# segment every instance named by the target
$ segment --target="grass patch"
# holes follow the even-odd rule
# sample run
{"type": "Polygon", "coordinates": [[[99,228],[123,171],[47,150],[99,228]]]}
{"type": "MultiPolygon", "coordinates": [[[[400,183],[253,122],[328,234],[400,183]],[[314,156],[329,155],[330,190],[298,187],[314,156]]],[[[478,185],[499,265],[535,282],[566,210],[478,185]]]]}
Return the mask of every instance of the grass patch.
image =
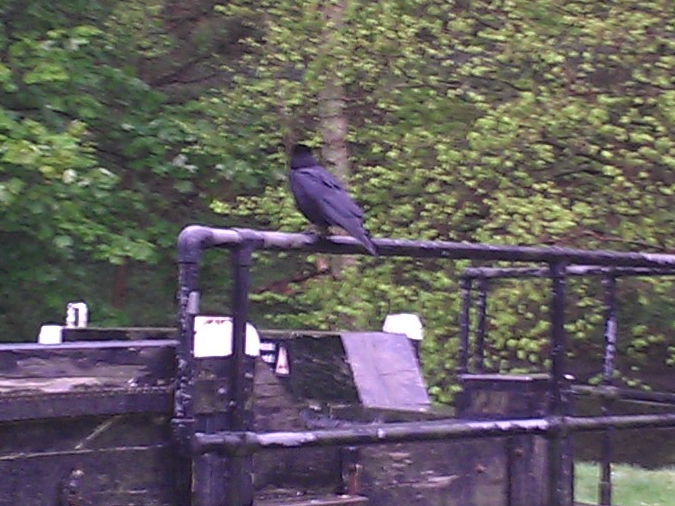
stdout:
{"type": "MultiPolygon", "coordinates": [[[[620,465],[614,464],[612,468],[612,504],[619,506],[672,506],[675,502],[675,468],[666,468],[658,470],[648,470],[627,465],[620,465]]],[[[591,504],[598,504],[598,488],[599,468],[598,464],[590,463],[575,463],[575,501],[591,504]]]]}

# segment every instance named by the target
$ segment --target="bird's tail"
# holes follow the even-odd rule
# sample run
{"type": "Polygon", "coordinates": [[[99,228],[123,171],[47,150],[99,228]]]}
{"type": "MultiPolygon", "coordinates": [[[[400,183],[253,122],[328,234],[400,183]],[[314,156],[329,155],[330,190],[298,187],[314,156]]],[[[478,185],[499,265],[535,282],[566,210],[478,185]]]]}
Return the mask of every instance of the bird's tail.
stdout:
{"type": "Polygon", "coordinates": [[[342,224],[341,228],[348,232],[352,237],[359,241],[370,254],[374,256],[378,256],[377,248],[371,239],[368,232],[360,221],[354,220],[353,221],[342,224]]]}
{"type": "Polygon", "coordinates": [[[374,256],[378,256],[378,252],[376,246],[372,241],[367,231],[364,230],[363,234],[358,238],[365,248],[370,254],[374,256]]]}

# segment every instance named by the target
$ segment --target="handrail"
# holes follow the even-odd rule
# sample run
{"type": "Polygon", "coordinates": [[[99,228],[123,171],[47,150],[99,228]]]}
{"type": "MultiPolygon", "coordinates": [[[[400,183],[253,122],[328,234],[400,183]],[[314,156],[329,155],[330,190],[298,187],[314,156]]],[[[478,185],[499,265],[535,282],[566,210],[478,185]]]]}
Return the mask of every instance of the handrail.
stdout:
{"type": "MultiPolygon", "coordinates": [[[[178,316],[180,336],[175,404],[174,426],[178,440],[187,443],[188,449],[200,454],[232,447],[231,472],[243,479],[233,481],[230,500],[235,506],[252,502],[252,483],[247,468],[252,450],[243,449],[277,444],[284,448],[291,441],[305,441],[301,444],[323,444],[379,442],[382,428],[371,427],[374,433],[361,434],[351,427],[343,435],[315,432],[291,436],[252,433],[248,431],[244,359],[245,325],[248,315],[248,293],[253,252],[261,250],[349,255],[366,253],[361,244],[351,237],[341,236],[322,237],[308,234],[220,228],[192,225],[183,229],[178,238],[179,287],[178,292],[178,316]],[[231,371],[228,410],[208,420],[211,429],[198,429],[197,425],[205,421],[196,420],[193,407],[194,369],[192,319],[198,312],[199,293],[197,289],[198,268],[202,252],[210,247],[231,249],[232,268],[233,365],[231,371]],[[231,432],[219,432],[216,426],[227,426],[231,432]]],[[[510,430],[519,433],[529,423],[533,431],[541,431],[549,437],[549,501],[552,506],[562,506],[570,501],[563,483],[566,475],[564,441],[568,432],[579,430],[594,430],[611,426],[675,426],[675,414],[661,415],[608,416],[585,419],[566,417],[564,304],[566,277],[577,272],[593,273],[600,268],[615,272],[644,269],[675,273],[675,255],[669,254],[588,250],[550,246],[540,247],[440,241],[423,241],[380,238],[373,240],[381,257],[433,258],[455,260],[462,259],[544,264],[545,269],[527,269],[530,274],[545,275],[551,279],[551,316],[549,404],[547,418],[515,421],[510,430]]],[[[455,422],[452,426],[435,433],[436,426],[415,424],[416,437],[435,438],[441,433],[446,438],[501,434],[500,425],[479,425],[486,422],[455,422]]],[[[463,303],[460,328],[467,333],[472,278],[459,277],[463,303]]],[[[205,506],[220,504],[223,491],[218,483],[209,481],[210,486],[205,506]]],[[[465,335],[460,341],[460,374],[466,368],[467,344],[465,335]]],[[[199,464],[199,476],[208,481],[211,470],[199,464]]],[[[408,440],[403,427],[400,440],[408,440]]],[[[385,440],[392,440],[391,431],[385,440]]]]}
{"type": "MultiPolygon", "coordinates": [[[[562,262],[580,265],[675,268],[675,255],[654,253],[621,252],[605,250],[585,250],[552,246],[540,247],[441,241],[423,241],[379,238],[373,240],[380,256],[400,256],[409,257],[488,260],[501,260],[519,262],[542,262],[547,263],[562,262]]],[[[299,251],[338,254],[366,254],[360,243],[353,238],[345,236],[320,237],[312,234],[260,231],[248,229],[228,229],[214,228],[198,225],[189,225],[178,236],[178,262],[198,262],[199,252],[205,249],[215,247],[233,248],[244,243],[251,243],[255,249],[279,251],[299,251]]]]}
{"type": "MultiPolygon", "coordinates": [[[[586,276],[610,276],[614,277],[643,276],[662,276],[675,275],[675,268],[669,267],[619,267],[607,266],[603,267],[595,265],[572,265],[565,268],[565,275],[577,277],[586,276]]],[[[491,267],[469,267],[462,270],[461,278],[468,279],[510,279],[533,278],[546,278],[550,277],[550,270],[543,268],[491,267]]]]}
{"type": "Polygon", "coordinates": [[[395,443],[418,441],[430,441],[487,437],[501,437],[519,435],[550,435],[554,433],[568,434],[572,432],[595,431],[604,430],[610,427],[617,429],[654,428],[675,427],[675,413],[661,414],[615,415],[611,416],[589,417],[568,416],[490,421],[462,421],[453,420],[363,425],[334,429],[286,432],[220,432],[208,434],[197,432],[193,442],[193,451],[197,454],[216,452],[228,455],[247,455],[259,450],[340,445],[363,445],[395,443]]]}

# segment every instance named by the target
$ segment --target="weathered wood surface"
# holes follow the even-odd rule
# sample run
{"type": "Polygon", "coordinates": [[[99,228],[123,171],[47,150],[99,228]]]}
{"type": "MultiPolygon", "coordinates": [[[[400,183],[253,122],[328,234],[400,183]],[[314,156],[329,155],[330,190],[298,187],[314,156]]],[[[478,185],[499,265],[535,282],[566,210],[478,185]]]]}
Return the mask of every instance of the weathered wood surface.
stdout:
{"type": "Polygon", "coordinates": [[[67,504],[63,496],[71,495],[83,504],[122,505],[175,505],[180,489],[183,461],[176,454],[171,439],[169,420],[171,415],[175,341],[109,342],[103,343],[78,342],[45,346],[34,344],[0,346],[0,421],[15,421],[0,424],[0,474],[4,477],[0,489],[0,504],[47,505],[67,504]]]}
{"type": "Polygon", "coordinates": [[[0,421],[47,418],[51,417],[149,412],[168,413],[171,409],[175,353],[175,341],[111,342],[97,344],[87,342],[45,346],[36,344],[20,345],[0,345],[0,421]]]}
{"type": "MultiPolygon", "coordinates": [[[[263,493],[271,494],[281,488],[292,489],[295,494],[320,493],[328,494],[333,493],[340,487],[340,468],[339,448],[308,448],[258,452],[254,457],[254,472],[256,489],[263,493]]],[[[261,361],[257,361],[252,402],[254,415],[253,428],[257,432],[307,430],[306,416],[303,412],[307,409],[307,405],[294,398],[288,389],[282,384],[283,378],[277,378],[269,366],[261,361]]]]}
{"type": "MultiPolygon", "coordinates": [[[[29,389],[34,386],[31,381],[47,380],[52,381],[65,378],[81,378],[86,384],[102,386],[122,386],[126,381],[131,386],[148,386],[172,382],[174,370],[175,341],[171,340],[156,341],[113,341],[101,343],[83,342],[65,343],[57,345],[22,344],[0,345],[0,379],[5,386],[4,390],[29,389]]],[[[56,386],[53,391],[62,391],[62,387],[56,386]]],[[[74,388],[78,383],[69,386],[74,388]]]]}
{"type": "Polygon", "coordinates": [[[0,505],[57,506],[70,504],[63,500],[64,496],[72,496],[72,504],[87,506],[112,505],[135,506],[177,506],[181,504],[181,490],[185,490],[187,475],[180,459],[174,452],[169,432],[169,418],[165,415],[119,415],[115,417],[79,417],[0,424],[0,505]],[[76,481],[69,491],[69,481],[76,481]]]}
{"type": "MultiPolygon", "coordinates": [[[[547,443],[542,437],[520,437],[462,441],[368,446],[360,448],[360,493],[369,498],[369,504],[376,506],[402,505],[437,506],[547,506],[547,443]]],[[[296,393],[312,392],[312,398],[317,398],[312,384],[300,389],[296,385],[305,378],[276,377],[269,368],[257,371],[254,393],[256,420],[255,430],[289,430],[356,425],[376,421],[423,420],[444,415],[431,412],[368,409],[358,402],[345,405],[318,404],[308,411],[306,400],[296,393]],[[295,382],[294,396],[282,387],[285,381],[295,382]]],[[[545,392],[549,381],[547,376],[475,376],[464,380],[468,390],[459,417],[478,419],[529,417],[547,412],[545,392]]],[[[324,476],[319,482],[327,489],[341,481],[334,464],[341,456],[336,453],[330,455],[310,454],[310,449],[297,449],[290,451],[264,452],[256,456],[256,480],[266,478],[264,492],[270,492],[276,487],[285,486],[303,494],[312,490],[312,480],[324,476]]],[[[303,370],[295,364],[304,348],[289,348],[291,375],[303,370]]],[[[388,386],[372,385],[371,393],[388,386]]],[[[371,375],[370,382],[382,379],[375,375],[371,375]]],[[[325,358],[324,367],[330,367],[330,360],[325,358]]],[[[333,351],[339,354],[340,348],[334,347],[333,351]]],[[[311,350],[312,341],[304,350],[311,350]]]]}
{"type": "Polygon", "coordinates": [[[430,403],[417,361],[410,341],[405,335],[378,332],[310,333],[295,332],[291,335],[274,332],[261,332],[262,338],[276,343],[279,348],[284,348],[289,358],[291,370],[286,382],[296,398],[328,405],[348,405],[391,410],[423,411],[430,409],[430,403]]]}
{"type": "Polygon", "coordinates": [[[544,506],[548,505],[546,481],[546,441],[540,437],[522,437],[512,439],[503,438],[427,443],[412,443],[362,447],[361,463],[363,471],[361,493],[369,497],[372,505],[467,506],[544,506]]]}
{"type": "Polygon", "coordinates": [[[0,484],[0,505],[47,506],[70,505],[178,506],[185,498],[188,476],[184,460],[177,455],[170,432],[175,341],[108,342],[102,343],[80,342],[45,346],[36,344],[0,345],[0,423],[0,484]]]}
{"type": "Polygon", "coordinates": [[[410,339],[406,335],[380,332],[351,332],[341,334],[342,342],[353,374],[361,405],[370,408],[393,409],[419,411],[429,410],[431,406],[410,339]]]}
{"type": "MultiPolygon", "coordinates": [[[[458,419],[479,420],[487,420],[505,418],[527,418],[547,415],[549,399],[547,393],[550,379],[547,374],[506,375],[502,374],[465,374],[460,378],[464,388],[458,406],[457,415],[458,419]]],[[[507,439],[492,441],[504,459],[503,466],[508,472],[503,495],[509,501],[503,504],[510,506],[523,506],[546,505],[548,501],[548,442],[542,436],[518,436],[507,439]]],[[[573,477],[571,455],[568,451],[564,456],[567,468],[565,488],[571,492],[573,477]]],[[[475,464],[469,456],[468,468],[475,464]]],[[[571,440],[567,439],[566,446],[570,449],[571,440]]]]}
{"type": "Polygon", "coordinates": [[[369,497],[373,505],[463,506],[504,506],[505,478],[505,455],[502,451],[503,442],[485,441],[465,441],[448,443],[411,443],[362,448],[363,486],[361,493],[369,497]]]}
{"type": "Polygon", "coordinates": [[[178,339],[178,332],[176,328],[160,327],[128,327],[112,328],[86,327],[84,328],[64,328],[62,334],[63,341],[126,341],[159,340],[178,339]]]}
{"type": "Polygon", "coordinates": [[[290,374],[286,380],[293,394],[297,398],[312,402],[332,404],[359,404],[358,393],[351,367],[348,362],[341,338],[339,334],[317,336],[308,334],[302,334],[280,345],[286,347],[290,363],[290,374]]]}
{"type": "Polygon", "coordinates": [[[467,419],[478,419],[482,420],[503,418],[505,413],[510,414],[511,418],[523,418],[539,416],[545,416],[548,408],[548,398],[546,394],[549,382],[549,376],[544,374],[510,375],[488,374],[466,374],[459,377],[464,390],[459,394],[457,417],[467,419]]]}
{"type": "Polygon", "coordinates": [[[170,412],[172,405],[172,395],[170,389],[165,387],[155,388],[107,389],[103,391],[89,391],[62,393],[54,393],[0,394],[0,422],[65,417],[104,415],[115,415],[127,413],[165,413],[170,412]]]}
{"type": "MultiPolygon", "coordinates": [[[[170,427],[175,360],[175,340],[69,343],[52,346],[28,345],[0,347],[0,505],[55,506],[72,503],[81,506],[183,506],[190,501],[190,462],[178,455],[170,427]]],[[[545,506],[545,442],[542,438],[521,437],[437,443],[414,443],[361,447],[358,465],[360,491],[372,506],[545,506]]],[[[397,370],[406,379],[412,366],[406,360],[378,370],[373,358],[381,355],[377,347],[362,346],[352,361],[339,334],[320,338],[306,336],[284,341],[290,361],[290,376],[279,375],[261,360],[256,360],[252,399],[246,409],[251,412],[253,431],[288,431],[404,420],[424,420],[442,415],[420,409],[418,385],[397,397],[397,370]],[[355,373],[354,363],[369,370],[355,373]]],[[[344,449],[337,447],[265,451],[254,455],[252,467],[256,492],[270,504],[285,504],[294,495],[296,505],[318,493],[328,497],[325,504],[340,504],[339,495],[345,488],[344,449]]],[[[541,389],[546,379],[502,381],[485,377],[470,379],[461,417],[482,418],[529,416],[546,408],[541,389]]],[[[208,359],[197,360],[194,404],[201,431],[213,420],[215,430],[225,430],[230,388],[229,359],[208,359]]],[[[229,473],[225,458],[211,479],[227,481],[229,473]]],[[[356,337],[346,347],[360,344],[356,337]]],[[[363,499],[356,498],[352,504],[363,504],[363,499]]],[[[213,454],[206,459],[223,459],[213,454]]]]}

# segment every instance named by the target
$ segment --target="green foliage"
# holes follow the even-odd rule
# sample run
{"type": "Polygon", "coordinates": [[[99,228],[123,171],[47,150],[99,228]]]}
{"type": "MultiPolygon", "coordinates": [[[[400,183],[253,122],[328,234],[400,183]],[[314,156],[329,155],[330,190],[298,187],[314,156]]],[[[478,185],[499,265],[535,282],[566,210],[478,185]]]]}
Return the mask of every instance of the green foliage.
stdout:
{"type": "MultiPolygon", "coordinates": [[[[27,334],[20,321],[60,315],[65,301],[86,296],[109,323],[170,323],[175,233],[188,221],[297,231],[306,227],[286,188],[286,148],[298,139],[315,146],[333,143],[326,120],[345,123],[352,169],[345,181],[366,212],[366,225],[375,236],[517,244],[552,244],[577,247],[659,251],[673,251],[675,177],[675,42],[675,8],[670,0],[589,2],[585,0],[472,1],[410,0],[331,2],[285,0],[175,3],[162,0],[98,3],[73,0],[54,3],[5,1],[0,10],[0,239],[11,246],[0,258],[5,315],[0,327],[27,334]]],[[[378,328],[387,312],[414,311],[423,317],[427,334],[423,351],[431,392],[444,402],[452,397],[459,305],[457,275],[468,262],[356,259],[341,268],[337,279],[317,272],[317,258],[260,256],[254,312],[257,324],[293,328],[378,328]]],[[[532,370],[547,365],[547,282],[494,282],[489,303],[488,365],[496,370],[532,370]]],[[[633,381],[648,363],[673,364],[672,284],[643,279],[619,282],[621,355],[625,358],[624,381],[633,381]]],[[[579,359],[598,352],[602,334],[601,292],[597,282],[573,280],[568,283],[570,353],[579,359]]],[[[207,288],[226,279],[216,259],[210,257],[203,275],[207,288]]]]}
{"type": "MultiPolygon", "coordinates": [[[[194,54],[183,54],[181,34],[171,31],[165,3],[142,0],[100,4],[76,0],[54,3],[32,0],[25,2],[5,2],[0,9],[0,240],[6,246],[1,257],[3,309],[0,325],[4,340],[31,337],[43,320],[61,320],[66,301],[84,298],[90,303],[95,323],[171,323],[173,285],[164,285],[167,276],[173,277],[173,249],[179,228],[188,222],[208,220],[212,215],[201,199],[227,181],[213,178],[197,165],[190,147],[197,141],[186,125],[193,112],[187,105],[188,98],[175,97],[151,82],[148,75],[165,85],[173,84],[176,63],[184,69],[193,63],[194,54]],[[151,289],[167,291],[164,307],[155,307],[158,298],[142,287],[149,281],[141,272],[162,263],[151,289]]],[[[213,160],[217,155],[204,146],[199,155],[213,160]]]]}
{"type": "MultiPolygon", "coordinates": [[[[675,490],[675,471],[671,468],[649,469],[623,464],[612,464],[613,501],[618,504],[629,506],[666,506],[670,503],[672,495],[675,490]]],[[[575,464],[575,500],[591,504],[598,501],[598,487],[600,476],[600,465],[596,463],[580,462],[575,464]]]]}
{"type": "MultiPolygon", "coordinates": [[[[227,122],[222,128],[273,174],[272,184],[233,201],[214,201],[213,209],[235,221],[244,220],[269,228],[298,229],[304,226],[287,193],[278,189],[283,154],[277,144],[289,137],[316,143],[317,119],[321,112],[321,90],[328,76],[337,76],[347,95],[346,115],[354,169],[349,182],[367,214],[366,224],[375,235],[520,244],[554,244],[588,248],[672,250],[672,170],[674,128],[671,38],[659,36],[674,32],[672,4],[661,0],[639,4],[617,1],[606,4],[555,1],[449,3],[420,0],[397,2],[351,2],[343,5],[344,23],[331,35],[340,41],[326,51],[318,6],[301,7],[294,1],[276,2],[262,15],[243,0],[222,7],[223,15],[240,17],[256,29],[240,40],[245,55],[230,66],[237,79],[218,96],[209,98],[227,122]]],[[[421,264],[412,269],[368,259],[341,273],[339,283],[322,276],[292,288],[292,297],[284,300],[284,311],[271,317],[269,324],[329,328],[342,326],[377,327],[386,311],[411,310],[423,315],[429,336],[424,349],[428,375],[439,398],[447,399],[456,346],[457,266],[421,264]]],[[[489,364],[497,370],[541,368],[547,361],[546,284],[527,282],[496,285],[490,300],[489,364]]],[[[573,355],[600,348],[602,331],[601,294],[596,283],[571,282],[568,327],[573,355]]],[[[634,340],[622,333],[623,353],[644,357],[665,338],[653,318],[653,295],[636,309],[649,323],[634,328],[634,340]]],[[[278,294],[264,294],[256,301],[269,309],[280,302],[278,294]]],[[[621,282],[629,290],[650,282],[621,282]]],[[[310,260],[303,268],[309,273],[314,268],[310,260]]]]}

